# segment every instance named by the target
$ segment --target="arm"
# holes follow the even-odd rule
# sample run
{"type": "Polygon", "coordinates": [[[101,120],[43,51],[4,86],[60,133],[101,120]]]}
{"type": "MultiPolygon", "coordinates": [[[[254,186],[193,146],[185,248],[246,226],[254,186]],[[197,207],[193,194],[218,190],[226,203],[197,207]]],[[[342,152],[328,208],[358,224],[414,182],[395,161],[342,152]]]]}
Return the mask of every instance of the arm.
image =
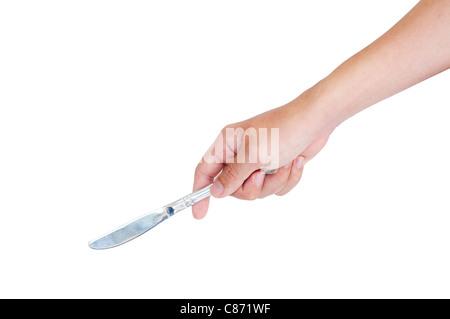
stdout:
{"type": "MultiPolygon", "coordinates": [[[[214,181],[211,191],[212,195],[220,198],[230,195],[243,199],[261,198],[272,194],[283,195],[290,191],[300,180],[304,164],[313,158],[323,147],[332,131],[341,123],[353,115],[378,102],[449,68],[450,64],[450,0],[422,0],[403,18],[381,37],[343,63],[329,75],[290,103],[247,120],[226,126],[213,145],[216,149],[214,155],[207,153],[196,169],[194,183],[194,191],[214,181]],[[246,138],[241,134],[236,134],[230,138],[224,138],[227,128],[241,128],[246,132],[250,128],[270,128],[279,128],[278,162],[280,168],[275,175],[263,175],[259,169],[265,167],[261,162],[251,163],[237,163],[236,158],[242,153],[247,153],[249,149],[239,146],[239,139],[246,138]],[[231,150],[235,156],[225,156],[226,151],[231,150]],[[233,140],[238,140],[236,146],[233,140]]],[[[193,216],[200,219],[206,215],[210,199],[206,199],[193,206],[193,216]]]]}
{"type": "Polygon", "coordinates": [[[334,128],[346,119],[368,107],[449,68],[450,64],[450,0],[421,0],[412,10],[387,32],[367,47],[347,60],[316,86],[322,106],[317,109],[318,113],[323,112],[328,118],[330,128],[334,128]]]}

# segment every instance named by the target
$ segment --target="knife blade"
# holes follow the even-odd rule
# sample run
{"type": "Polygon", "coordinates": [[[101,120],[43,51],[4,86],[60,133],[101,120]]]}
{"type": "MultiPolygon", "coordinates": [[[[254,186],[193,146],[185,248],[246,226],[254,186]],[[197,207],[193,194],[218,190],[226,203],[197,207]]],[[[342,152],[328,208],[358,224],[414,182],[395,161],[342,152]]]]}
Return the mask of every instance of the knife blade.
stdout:
{"type": "Polygon", "coordinates": [[[90,248],[98,250],[106,249],[116,247],[136,238],[156,226],[163,221],[174,215],[180,211],[185,209],[202,200],[210,196],[210,189],[212,184],[209,185],[182,198],[170,204],[157,209],[122,226],[96,239],[89,242],[88,244],[90,248]]]}

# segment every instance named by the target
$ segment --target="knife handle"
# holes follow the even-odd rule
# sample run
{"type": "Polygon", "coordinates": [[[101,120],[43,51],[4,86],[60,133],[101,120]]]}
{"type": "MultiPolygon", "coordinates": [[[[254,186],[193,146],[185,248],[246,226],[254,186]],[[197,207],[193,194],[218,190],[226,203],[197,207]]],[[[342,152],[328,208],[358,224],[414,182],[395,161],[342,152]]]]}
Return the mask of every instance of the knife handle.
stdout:
{"type": "Polygon", "coordinates": [[[169,216],[171,216],[176,213],[187,208],[204,199],[210,196],[210,189],[212,185],[212,184],[209,185],[188,195],[168,205],[167,208],[168,208],[170,213],[169,216]]]}
{"type": "Polygon", "coordinates": [[[211,196],[210,189],[212,185],[213,184],[211,184],[207,186],[190,194],[190,195],[185,196],[183,199],[188,207],[189,207],[202,200],[210,196],[211,196]]]}

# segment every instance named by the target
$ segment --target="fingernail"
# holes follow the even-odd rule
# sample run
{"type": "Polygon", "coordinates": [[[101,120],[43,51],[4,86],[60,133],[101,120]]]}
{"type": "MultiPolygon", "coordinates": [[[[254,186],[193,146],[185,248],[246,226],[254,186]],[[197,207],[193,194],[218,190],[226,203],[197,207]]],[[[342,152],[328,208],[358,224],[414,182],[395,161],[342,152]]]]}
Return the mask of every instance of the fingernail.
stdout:
{"type": "Polygon", "coordinates": [[[223,193],[224,189],[223,185],[221,184],[219,180],[216,180],[211,187],[210,190],[212,196],[217,197],[221,195],[223,193]]]}
{"type": "Polygon", "coordinates": [[[286,168],[286,169],[290,167],[290,163],[287,164],[283,167],[286,168]]]}
{"type": "Polygon", "coordinates": [[[302,156],[298,156],[300,157],[297,157],[295,164],[297,168],[301,168],[304,164],[304,158],[302,156]]]}
{"type": "Polygon", "coordinates": [[[260,187],[262,185],[265,175],[265,173],[263,172],[261,172],[257,174],[256,175],[254,179],[254,183],[255,181],[256,186],[260,187]]]}

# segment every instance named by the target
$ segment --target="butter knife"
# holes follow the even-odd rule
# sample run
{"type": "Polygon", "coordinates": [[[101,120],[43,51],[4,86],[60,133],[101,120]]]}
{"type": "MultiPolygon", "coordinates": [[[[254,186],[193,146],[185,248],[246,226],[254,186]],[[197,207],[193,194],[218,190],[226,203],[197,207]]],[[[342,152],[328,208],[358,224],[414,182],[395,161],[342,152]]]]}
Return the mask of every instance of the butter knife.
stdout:
{"type": "Polygon", "coordinates": [[[210,189],[212,184],[209,185],[182,198],[170,204],[155,210],[128,223],[88,243],[90,248],[100,250],[116,247],[129,241],[143,234],[165,220],[179,212],[210,196],[210,189]]]}

